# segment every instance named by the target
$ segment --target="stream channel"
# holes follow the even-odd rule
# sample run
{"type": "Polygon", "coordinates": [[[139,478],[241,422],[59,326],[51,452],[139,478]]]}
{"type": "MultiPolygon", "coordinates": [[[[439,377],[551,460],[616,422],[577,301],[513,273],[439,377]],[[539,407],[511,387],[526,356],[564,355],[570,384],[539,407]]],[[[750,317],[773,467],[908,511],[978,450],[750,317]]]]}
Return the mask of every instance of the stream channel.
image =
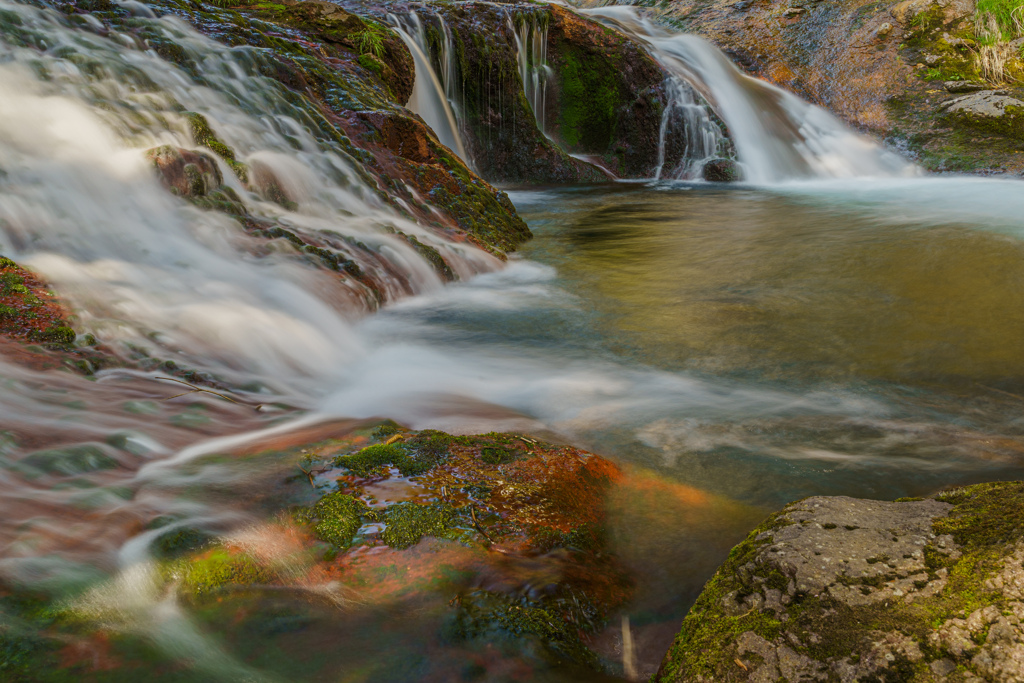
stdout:
{"type": "MultiPolygon", "coordinates": [[[[77,614],[100,633],[86,655],[69,642],[36,677],[60,681],[60,666],[88,661],[91,680],[302,681],[599,680],[599,674],[549,667],[530,650],[468,651],[445,636],[447,604],[431,593],[394,604],[354,606],[278,591],[190,608],[156,578],[153,544],[170,530],[191,530],[269,547],[278,539],[253,537],[259,524],[290,504],[310,504],[309,484],[272,448],[282,438],[291,446],[379,418],[462,433],[513,430],[588,449],[617,462],[650,490],[612,505],[612,545],[638,583],[627,608],[638,674],[653,674],[696,595],[732,546],[772,510],[810,494],[887,498],[924,495],[953,484],[1024,478],[1024,232],[1024,193],[1020,181],[954,177],[870,177],[731,185],[679,181],[633,182],[509,192],[536,237],[505,265],[480,250],[440,239],[375,201],[342,153],[297,122],[313,120],[236,52],[195,33],[180,20],[143,17],[205,60],[208,80],[200,87],[155,55],[69,25],[51,12],[0,0],[24,34],[0,45],[0,251],[47,277],[87,330],[118,347],[212,373],[268,407],[261,414],[205,393],[174,399],[152,371],[108,369],[93,377],[30,368],[0,356],[0,639],[7,665],[15,665],[41,646],[32,629],[54,608],[77,614]],[[287,211],[245,194],[249,212],[276,217],[298,232],[334,231],[371,246],[363,266],[390,278],[392,302],[374,314],[337,304],[338,287],[284,250],[256,254],[233,220],[171,197],[147,169],[142,151],[157,144],[192,145],[179,111],[202,110],[247,161],[272,167],[303,191],[300,211],[287,211]],[[430,266],[394,234],[398,228],[432,243],[453,264],[460,281],[444,287],[430,266]],[[90,70],[79,69],[69,55],[88,55],[90,70]],[[235,457],[254,443],[266,449],[252,457],[235,457]],[[31,39],[63,48],[32,50],[31,39]]],[[[611,680],[619,680],[622,630],[617,620],[592,642],[611,680]]],[[[811,111],[820,121],[817,159],[851,147],[830,118],[811,111]]],[[[701,51],[679,39],[657,38],[669,62],[701,51]]],[[[758,96],[789,112],[795,99],[757,85],[758,96]]],[[[807,166],[794,152],[789,167],[807,166]]]]}

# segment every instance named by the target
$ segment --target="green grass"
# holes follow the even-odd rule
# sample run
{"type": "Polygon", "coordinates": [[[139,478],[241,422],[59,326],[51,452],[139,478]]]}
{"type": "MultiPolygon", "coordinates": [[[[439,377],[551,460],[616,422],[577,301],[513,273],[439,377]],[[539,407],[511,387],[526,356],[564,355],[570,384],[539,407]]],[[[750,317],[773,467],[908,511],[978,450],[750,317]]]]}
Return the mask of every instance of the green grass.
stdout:
{"type": "Polygon", "coordinates": [[[1024,34],[1024,0],[978,0],[976,8],[977,17],[983,17],[987,14],[991,14],[995,19],[1002,34],[1002,39],[1011,40],[1024,34]]]}

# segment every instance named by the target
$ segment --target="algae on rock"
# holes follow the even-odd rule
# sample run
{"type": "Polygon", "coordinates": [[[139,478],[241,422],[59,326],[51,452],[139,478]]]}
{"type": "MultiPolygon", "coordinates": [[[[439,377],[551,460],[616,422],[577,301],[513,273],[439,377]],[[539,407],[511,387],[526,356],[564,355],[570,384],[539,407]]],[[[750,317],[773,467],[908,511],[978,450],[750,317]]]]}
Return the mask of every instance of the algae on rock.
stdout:
{"type": "Polygon", "coordinates": [[[838,497],[812,497],[792,504],[772,516],[738,545],[704,588],[654,680],[669,681],[811,680],[816,681],[1018,681],[1024,676],[1024,484],[1007,482],[964,487],[926,499],[890,503],[838,497]]]}

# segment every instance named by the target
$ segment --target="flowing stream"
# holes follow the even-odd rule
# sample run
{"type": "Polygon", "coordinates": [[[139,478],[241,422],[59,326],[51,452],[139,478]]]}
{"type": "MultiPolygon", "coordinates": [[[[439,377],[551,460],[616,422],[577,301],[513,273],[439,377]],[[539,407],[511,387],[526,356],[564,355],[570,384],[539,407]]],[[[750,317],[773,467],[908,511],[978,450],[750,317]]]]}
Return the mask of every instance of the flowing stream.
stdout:
{"type": "MultiPolygon", "coordinates": [[[[252,618],[237,624],[214,609],[193,614],[156,580],[156,544],[171,531],[190,529],[267,548],[285,542],[253,531],[288,504],[306,503],[310,494],[274,454],[377,417],[462,432],[516,429],[578,444],[688,493],[670,515],[650,501],[629,501],[611,521],[615,548],[638,577],[637,596],[629,606],[640,673],[652,673],[699,588],[736,541],[769,511],[803,495],[834,494],[886,498],[926,494],[951,484],[1024,477],[1024,359],[1016,346],[1024,333],[1024,193],[1018,180],[913,177],[913,168],[791,95],[741,75],[700,39],[665,34],[618,7],[601,13],[641,39],[727,122],[751,184],[732,186],[666,181],[510,193],[537,237],[506,265],[472,247],[447,241],[387,208],[346,149],[315,133],[326,123],[259,74],[256,50],[224,47],[172,18],[136,17],[175,38],[203,68],[202,84],[126,36],[102,34],[87,18],[72,24],[51,10],[0,0],[0,252],[40,272],[74,308],[80,326],[126,357],[154,360],[154,370],[107,370],[92,376],[24,366],[6,345],[0,354],[0,579],[53,604],[71,604],[112,632],[137,635],[145,647],[112,646],[94,671],[155,680],[452,680],[477,676],[443,635],[445,605],[367,607],[331,592],[330,581],[251,605],[252,618]],[[262,248],[231,219],[169,195],[150,171],[143,151],[160,144],[195,148],[183,111],[199,111],[246,163],[276,177],[296,203],[289,210],[229,179],[249,211],[315,237],[389,283],[382,309],[361,287],[318,275],[288,243],[262,248]],[[168,362],[219,378],[260,411],[204,394],[165,400],[175,392],[155,379],[168,362]],[[447,287],[397,230],[438,248],[461,279],[447,287]],[[149,662],[145,669],[117,670],[122,661],[149,662]]],[[[444,85],[427,88],[457,137],[444,85]]],[[[493,680],[522,676],[511,654],[493,680]]],[[[538,680],[580,680],[555,669],[538,680]]],[[[416,56],[419,46],[408,26],[403,35],[416,56]]],[[[19,632],[5,619],[0,637],[19,632]]]]}

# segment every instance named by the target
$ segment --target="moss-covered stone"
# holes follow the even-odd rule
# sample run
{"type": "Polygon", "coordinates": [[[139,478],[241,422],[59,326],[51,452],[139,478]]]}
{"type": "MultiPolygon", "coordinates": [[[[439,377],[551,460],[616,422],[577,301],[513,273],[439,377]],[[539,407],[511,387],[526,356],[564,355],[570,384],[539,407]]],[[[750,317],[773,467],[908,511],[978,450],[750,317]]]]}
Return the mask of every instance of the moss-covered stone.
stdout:
{"type": "Polygon", "coordinates": [[[249,586],[269,583],[274,577],[274,573],[245,553],[217,546],[199,555],[179,560],[166,566],[163,571],[173,580],[177,581],[184,591],[196,595],[208,594],[230,586],[249,586]]]}
{"type": "Polygon", "coordinates": [[[43,345],[51,351],[69,352],[77,336],[68,321],[69,313],[45,283],[34,274],[18,265],[9,258],[0,257],[0,337],[43,345]]]}
{"type": "Polygon", "coordinates": [[[989,681],[1019,681],[1024,669],[1013,653],[1024,651],[1024,590],[1024,483],[1008,482],[959,488],[929,499],[890,503],[839,498],[811,498],[793,504],[771,517],[738,546],[703,590],[655,679],[661,681],[736,681],[754,678],[795,680],[964,681],[976,676],[989,681]]]}
{"type": "Polygon", "coordinates": [[[312,514],[316,521],[314,528],[316,534],[320,539],[333,545],[340,549],[346,549],[351,543],[362,523],[362,517],[366,511],[366,506],[350,496],[336,492],[322,497],[313,507],[312,514]]]}
{"type": "Polygon", "coordinates": [[[454,508],[445,504],[435,504],[423,505],[405,502],[396,504],[388,508],[382,518],[386,525],[380,537],[388,547],[398,549],[408,548],[418,544],[425,535],[437,538],[449,538],[460,521],[460,517],[454,508]]]}

